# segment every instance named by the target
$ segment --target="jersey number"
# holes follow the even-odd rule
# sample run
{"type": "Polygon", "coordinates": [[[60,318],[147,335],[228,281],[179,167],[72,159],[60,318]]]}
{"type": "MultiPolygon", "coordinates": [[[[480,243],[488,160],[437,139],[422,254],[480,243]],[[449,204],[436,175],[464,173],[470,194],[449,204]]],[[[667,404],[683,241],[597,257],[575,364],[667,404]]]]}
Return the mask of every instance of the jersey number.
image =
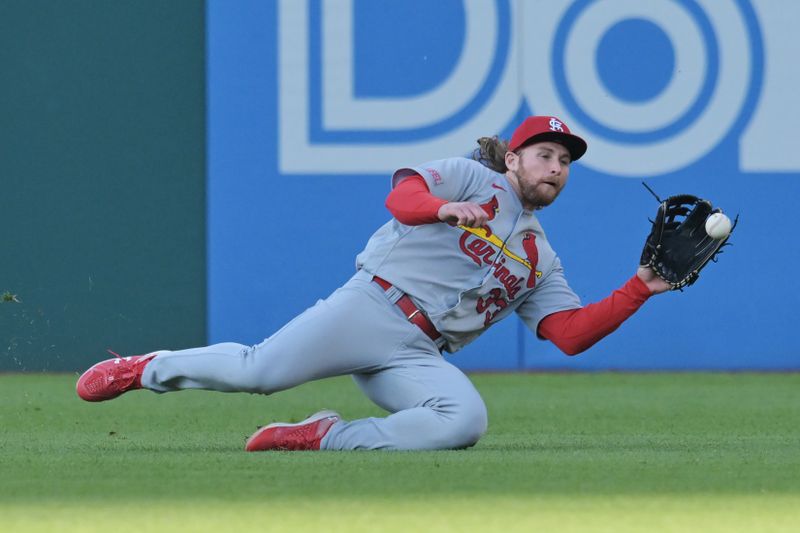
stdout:
{"type": "Polygon", "coordinates": [[[492,321],[501,311],[507,307],[508,303],[506,299],[503,296],[502,290],[498,288],[495,288],[491,290],[486,298],[480,297],[477,299],[476,310],[479,313],[485,313],[484,327],[488,326],[492,321]],[[488,309],[493,306],[495,306],[494,310],[488,309]]]}

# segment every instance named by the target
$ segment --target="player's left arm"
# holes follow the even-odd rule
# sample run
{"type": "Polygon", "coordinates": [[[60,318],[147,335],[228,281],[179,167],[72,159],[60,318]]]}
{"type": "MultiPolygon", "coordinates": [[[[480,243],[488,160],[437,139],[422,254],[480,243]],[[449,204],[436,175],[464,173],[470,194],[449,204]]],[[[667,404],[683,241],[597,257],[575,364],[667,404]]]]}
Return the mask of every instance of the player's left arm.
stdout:
{"type": "Polygon", "coordinates": [[[615,330],[641,307],[650,296],[667,290],[662,281],[652,274],[652,270],[641,268],[624,284],[605,298],[597,302],[583,306],[566,281],[559,261],[536,288],[534,292],[516,311],[530,329],[540,337],[551,341],[563,352],[568,355],[575,355],[584,351],[615,330]]]}
{"type": "Polygon", "coordinates": [[[537,330],[538,336],[551,341],[567,355],[576,355],[584,351],[615,330],[627,319],[635,313],[654,292],[638,274],[632,277],[622,286],[600,301],[575,309],[561,311],[548,315],[539,322],[537,330]]]}
{"type": "Polygon", "coordinates": [[[653,295],[663,293],[670,290],[671,286],[665,281],[658,276],[652,268],[645,266],[640,266],[637,271],[637,275],[650,290],[653,295]]]}

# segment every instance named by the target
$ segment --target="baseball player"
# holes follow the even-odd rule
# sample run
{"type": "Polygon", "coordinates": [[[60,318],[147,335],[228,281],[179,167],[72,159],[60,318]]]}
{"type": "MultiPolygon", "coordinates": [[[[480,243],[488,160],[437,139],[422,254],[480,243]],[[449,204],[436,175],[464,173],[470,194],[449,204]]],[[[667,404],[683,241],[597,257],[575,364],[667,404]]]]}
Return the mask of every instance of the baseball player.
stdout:
{"type": "Polygon", "coordinates": [[[129,390],[144,388],[160,393],[188,389],[270,394],[321,378],[350,374],[368,397],[390,414],[386,417],[345,421],[336,411],[322,411],[297,424],[270,424],[260,429],[247,440],[245,450],[348,450],[359,449],[424,450],[466,448],[475,444],[487,428],[487,412],[483,400],[467,376],[445,359],[441,352],[455,353],[493,325],[515,312],[535,335],[549,340],[569,355],[580,353],[617,328],[652,295],[670,288],[648,268],[641,267],[623,286],[599,302],[584,306],[568,285],[559,259],[549,242],[534,212],[553,203],[567,182],[571,165],[587,150],[587,144],[555,116],[531,116],[516,128],[509,143],[496,138],[483,138],[474,158],[449,158],[395,171],[386,205],[394,218],[376,231],[357,258],[357,272],[348,282],[256,346],[228,343],[177,351],[158,351],[146,355],[111,359],[92,366],[77,381],[77,394],[86,401],[110,400],[129,390]]]}

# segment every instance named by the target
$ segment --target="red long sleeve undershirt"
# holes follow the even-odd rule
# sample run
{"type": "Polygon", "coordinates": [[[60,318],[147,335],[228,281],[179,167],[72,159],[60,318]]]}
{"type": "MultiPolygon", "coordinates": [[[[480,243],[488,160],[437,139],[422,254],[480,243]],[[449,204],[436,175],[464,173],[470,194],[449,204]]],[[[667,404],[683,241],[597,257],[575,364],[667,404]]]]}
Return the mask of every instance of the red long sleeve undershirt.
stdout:
{"type": "Polygon", "coordinates": [[[405,178],[391,191],[386,200],[386,206],[395,218],[401,223],[412,226],[439,222],[438,211],[440,207],[448,202],[431,194],[423,176],[416,174],[405,178]]]}
{"type": "MultiPolygon", "coordinates": [[[[539,336],[552,342],[567,355],[575,355],[587,349],[618,328],[621,324],[641,307],[651,294],[649,289],[639,277],[634,275],[620,288],[604,299],[581,308],[552,313],[540,321],[537,332],[539,336]]],[[[407,225],[416,225],[438,223],[438,210],[446,201],[431,194],[422,176],[412,175],[400,182],[387,197],[386,206],[395,218],[400,222],[407,225]]]]}
{"type": "Polygon", "coordinates": [[[567,355],[575,355],[584,351],[615,330],[641,307],[651,294],[650,290],[638,276],[634,275],[624,285],[602,300],[587,305],[581,308],[553,313],[540,321],[538,328],[538,335],[549,340],[567,355]]]}

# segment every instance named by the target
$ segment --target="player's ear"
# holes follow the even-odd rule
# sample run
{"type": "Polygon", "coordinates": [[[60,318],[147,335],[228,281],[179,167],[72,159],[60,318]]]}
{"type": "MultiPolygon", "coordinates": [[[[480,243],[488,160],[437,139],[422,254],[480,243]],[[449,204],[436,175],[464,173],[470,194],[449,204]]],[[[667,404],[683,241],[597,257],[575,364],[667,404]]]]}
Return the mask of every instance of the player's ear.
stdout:
{"type": "Polygon", "coordinates": [[[514,152],[508,151],[505,154],[505,163],[508,170],[515,171],[517,170],[519,158],[519,154],[514,152]]]}

